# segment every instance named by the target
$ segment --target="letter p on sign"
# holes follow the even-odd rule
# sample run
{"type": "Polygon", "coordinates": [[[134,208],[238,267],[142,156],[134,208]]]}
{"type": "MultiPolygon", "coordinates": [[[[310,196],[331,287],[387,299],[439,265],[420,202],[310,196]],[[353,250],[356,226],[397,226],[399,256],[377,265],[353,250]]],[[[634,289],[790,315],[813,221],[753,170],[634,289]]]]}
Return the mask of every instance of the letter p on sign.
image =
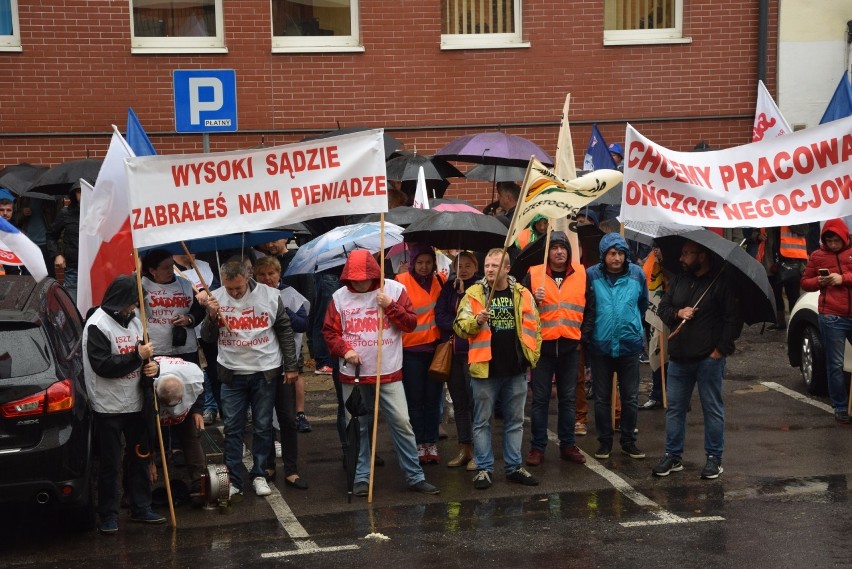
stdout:
{"type": "Polygon", "coordinates": [[[200,116],[202,111],[217,111],[221,109],[223,105],[223,85],[220,79],[213,77],[189,77],[189,89],[190,121],[191,125],[197,125],[201,124],[201,120],[200,116]],[[211,88],[212,98],[205,97],[201,98],[203,88],[206,96],[208,92],[205,88],[211,88]]]}
{"type": "Polygon", "coordinates": [[[183,71],[177,70],[173,72],[174,82],[175,118],[176,131],[184,133],[229,132],[237,131],[237,114],[236,81],[234,70],[199,70],[183,71]]]}

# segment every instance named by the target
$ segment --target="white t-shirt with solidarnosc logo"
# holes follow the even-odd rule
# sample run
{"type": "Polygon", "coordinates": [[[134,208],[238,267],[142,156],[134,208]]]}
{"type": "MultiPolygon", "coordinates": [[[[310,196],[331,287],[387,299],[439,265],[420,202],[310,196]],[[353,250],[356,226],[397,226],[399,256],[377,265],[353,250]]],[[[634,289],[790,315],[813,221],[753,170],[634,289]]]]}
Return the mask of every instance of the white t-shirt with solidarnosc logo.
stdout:
{"type": "Polygon", "coordinates": [[[183,346],[173,346],[172,335],[174,327],[172,322],[175,317],[188,314],[194,300],[194,293],[190,282],[178,276],[173,282],[165,284],[159,284],[143,276],[141,284],[148,294],[145,301],[149,340],[153,343],[155,354],[160,355],[182,354],[196,352],[198,347],[196,334],[191,330],[187,330],[186,341],[183,346]]]}
{"type": "Polygon", "coordinates": [[[110,342],[112,354],[124,354],[136,351],[136,345],[142,338],[142,331],[138,311],[126,328],[122,326],[100,308],[89,319],[84,330],[82,348],[86,387],[92,409],[100,413],[129,413],[142,411],[142,395],[139,383],[141,366],[125,376],[118,378],[106,378],[95,374],[88,357],[88,333],[91,326],[97,327],[110,342]]]}
{"type": "Polygon", "coordinates": [[[221,306],[221,315],[227,320],[230,331],[220,324],[218,344],[218,363],[236,374],[247,374],[275,369],[282,365],[282,352],[273,325],[281,301],[279,291],[262,284],[257,284],[254,290],[248,290],[241,299],[233,299],[223,287],[211,293],[221,306]]]}
{"type": "Polygon", "coordinates": [[[161,401],[158,406],[161,425],[167,426],[176,425],[184,421],[191,408],[203,390],[203,383],[204,377],[203,372],[198,365],[181,359],[165,356],[159,356],[155,358],[159,366],[159,376],[154,381],[155,390],[159,381],[165,375],[174,375],[180,378],[184,385],[184,392],[180,403],[174,406],[166,406],[161,401]]]}
{"type": "MultiPolygon", "coordinates": [[[[379,291],[375,290],[364,293],[353,292],[344,286],[333,294],[334,305],[339,314],[342,328],[342,339],[359,354],[361,362],[360,375],[365,377],[377,375],[378,347],[378,306],[376,297],[379,291]]],[[[385,317],[383,321],[382,346],[382,375],[386,376],[402,368],[402,332],[385,317]]],[[[387,279],[384,283],[384,293],[391,297],[394,301],[398,300],[404,288],[400,283],[387,279]]],[[[350,376],[355,376],[355,366],[340,358],[339,362],[341,373],[350,376]]]]}

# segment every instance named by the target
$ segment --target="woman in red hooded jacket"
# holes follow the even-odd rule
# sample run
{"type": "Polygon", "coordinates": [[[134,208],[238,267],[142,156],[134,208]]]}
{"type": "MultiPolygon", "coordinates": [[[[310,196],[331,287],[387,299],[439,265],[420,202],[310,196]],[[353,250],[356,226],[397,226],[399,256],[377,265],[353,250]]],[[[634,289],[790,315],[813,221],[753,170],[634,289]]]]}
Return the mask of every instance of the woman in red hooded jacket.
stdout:
{"type": "Polygon", "coordinates": [[[833,219],[826,221],[821,233],[821,247],[812,253],[801,278],[801,288],[806,291],[820,291],[818,305],[820,330],[825,352],[827,382],[831,401],[835,411],[835,420],[840,423],[850,423],[848,412],[848,394],[843,368],[845,345],[847,341],[852,342],[852,250],[848,228],[842,219],[833,219]]]}

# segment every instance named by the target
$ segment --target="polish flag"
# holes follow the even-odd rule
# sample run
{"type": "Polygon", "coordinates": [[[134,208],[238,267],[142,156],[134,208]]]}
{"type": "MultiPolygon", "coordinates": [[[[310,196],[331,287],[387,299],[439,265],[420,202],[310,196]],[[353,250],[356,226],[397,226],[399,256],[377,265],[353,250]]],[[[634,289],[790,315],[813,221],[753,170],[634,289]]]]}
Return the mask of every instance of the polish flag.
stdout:
{"type": "Polygon", "coordinates": [[[115,277],[122,274],[129,274],[134,271],[133,244],[130,229],[127,176],[124,167],[124,160],[135,155],[114,125],[114,133],[94,188],[81,179],[81,221],[78,265],[79,273],[77,304],[81,314],[85,315],[90,308],[101,303],[105,290],[115,277]]]}

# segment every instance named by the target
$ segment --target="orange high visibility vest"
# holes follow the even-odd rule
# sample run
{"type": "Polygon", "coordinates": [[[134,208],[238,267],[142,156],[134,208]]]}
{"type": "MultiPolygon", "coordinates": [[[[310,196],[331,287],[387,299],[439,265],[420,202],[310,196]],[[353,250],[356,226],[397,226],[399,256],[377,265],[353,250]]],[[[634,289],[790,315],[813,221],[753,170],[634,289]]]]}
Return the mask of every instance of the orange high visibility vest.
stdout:
{"type": "Polygon", "coordinates": [[[575,265],[573,273],[567,276],[559,288],[551,275],[546,274],[545,265],[541,264],[530,268],[531,287],[536,288],[543,282],[545,291],[545,299],[538,307],[541,324],[541,334],[542,340],[554,340],[561,337],[575,340],[579,340],[581,335],[581,327],[585,302],[586,273],[583,268],[575,265]]]}
{"type": "Polygon", "coordinates": [[[515,243],[518,248],[522,250],[532,241],[533,233],[532,229],[529,226],[518,233],[515,243]]]}
{"type": "Polygon", "coordinates": [[[786,258],[808,260],[806,245],[806,241],[805,237],[792,232],[787,225],[780,228],[780,240],[779,251],[781,256],[786,258]]]}
{"type": "MultiPolygon", "coordinates": [[[[525,347],[531,351],[535,351],[538,345],[537,338],[538,334],[536,318],[536,310],[533,304],[532,293],[520,295],[522,314],[520,338],[525,347]]],[[[491,328],[485,324],[477,334],[469,339],[469,351],[468,360],[469,364],[489,362],[491,358],[491,328]]],[[[472,313],[477,314],[484,309],[483,302],[471,295],[470,304],[472,313]]],[[[517,303],[518,297],[513,289],[513,300],[517,303]]]]}
{"type": "Polygon", "coordinates": [[[397,275],[396,280],[404,286],[413,306],[417,319],[417,324],[414,330],[403,335],[403,348],[432,343],[440,338],[440,331],[436,325],[435,312],[436,303],[440,295],[442,285],[438,277],[433,275],[430,287],[428,292],[419,284],[411,274],[406,272],[397,275]]]}

